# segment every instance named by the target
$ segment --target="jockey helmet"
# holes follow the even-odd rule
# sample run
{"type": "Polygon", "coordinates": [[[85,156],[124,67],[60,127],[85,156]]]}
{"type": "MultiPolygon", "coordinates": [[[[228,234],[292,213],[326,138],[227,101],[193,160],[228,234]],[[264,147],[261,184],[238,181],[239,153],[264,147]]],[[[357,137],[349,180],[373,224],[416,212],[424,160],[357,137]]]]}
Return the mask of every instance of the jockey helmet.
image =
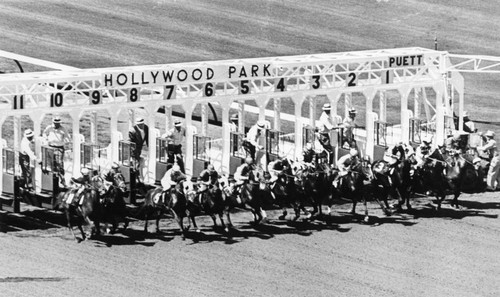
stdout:
{"type": "Polygon", "coordinates": [[[86,176],[90,174],[90,170],[87,168],[85,167],[81,169],[81,174],[84,176],[86,176]]]}
{"type": "Polygon", "coordinates": [[[144,124],[144,119],[142,118],[137,118],[135,122],[137,124],[144,124]]]}
{"type": "Polygon", "coordinates": [[[371,159],[369,155],[365,155],[363,158],[363,161],[365,161],[369,163],[371,163],[371,159]]]}
{"type": "Polygon", "coordinates": [[[305,147],[306,150],[312,150],[313,148],[312,144],[309,142],[308,142],[305,147]]]}
{"type": "Polygon", "coordinates": [[[422,142],[427,143],[425,144],[430,144],[432,141],[432,137],[431,135],[427,135],[422,138],[422,142]]]}
{"type": "Polygon", "coordinates": [[[463,114],[464,119],[465,117],[469,117],[469,115],[467,111],[464,111],[463,114]]]}
{"type": "Polygon", "coordinates": [[[472,162],[474,164],[480,163],[481,162],[481,158],[477,157],[475,157],[472,162]]]}
{"type": "Polygon", "coordinates": [[[461,137],[460,133],[456,132],[453,134],[453,139],[457,141],[461,139],[461,137]]]}
{"type": "Polygon", "coordinates": [[[114,169],[119,169],[120,167],[120,166],[117,162],[113,162],[111,168],[114,169]]]}
{"type": "Polygon", "coordinates": [[[249,165],[253,164],[253,158],[252,157],[248,157],[245,159],[245,163],[249,165]]]}
{"type": "Polygon", "coordinates": [[[214,165],[212,164],[208,164],[207,166],[207,170],[211,171],[215,171],[214,165]]]}
{"type": "Polygon", "coordinates": [[[358,155],[358,151],[356,149],[352,148],[351,148],[349,152],[350,155],[352,156],[356,156],[358,155]]]}
{"type": "Polygon", "coordinates": [[[25,137],[33,137],[34,135],[33,131],[30,129],[26,129],[24,133],[25,137]]]}
{"type": "Polygon", "coordinates": [[[180,172],[180,166],[178,164],[174,164],[172,167],[172,172],[180,172]]]}

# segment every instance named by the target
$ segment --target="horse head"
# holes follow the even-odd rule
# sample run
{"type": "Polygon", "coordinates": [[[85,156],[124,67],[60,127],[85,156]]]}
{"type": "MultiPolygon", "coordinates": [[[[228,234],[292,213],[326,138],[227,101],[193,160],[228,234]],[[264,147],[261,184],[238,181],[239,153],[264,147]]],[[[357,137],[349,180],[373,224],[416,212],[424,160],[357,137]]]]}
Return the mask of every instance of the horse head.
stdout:
{"type": "Polygon", "coordinates": [[[123,193],[127,192],[127,188],[124,176],[120,173],[115,173],[113,179],[113,185],[123,193]]]}

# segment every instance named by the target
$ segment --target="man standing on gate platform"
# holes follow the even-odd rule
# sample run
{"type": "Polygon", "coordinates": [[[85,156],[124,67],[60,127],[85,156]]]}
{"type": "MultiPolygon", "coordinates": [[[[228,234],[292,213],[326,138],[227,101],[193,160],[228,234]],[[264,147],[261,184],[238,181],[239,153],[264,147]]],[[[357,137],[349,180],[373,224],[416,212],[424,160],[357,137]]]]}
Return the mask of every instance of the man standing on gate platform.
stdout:
{"type": "Polygon", "coordinates": [[[30,129],[26,129],[24,133],[24,137],[21,141],[19,156],[19,162],[21,169],[24,183],[23,187],[26,189],[33,189],[31,169],[31,161],[36,161],[37,159],[33,149],[34,145],[34,132],[30,129]]]}
{"type": "Polygon", "coordinates": [[[149,131],[149,127],[145,123],[144,118],[138,118],[135,123],[136,123],[129,132],[129,141],[135,144],[135,148],[133,152],[133,157],[135,161],[134,167],[139,173],[141,181],[143,178],[142,170],[145,165],[145,159],[143,156],[147,155],[147,153],[143,153],[143,150],[146,150],[148,146],[149,131]]]}
{"type": "Polygon", "coordinates": [[[61,184],[65,187],[65,183],[64,174],[65,174],[64,167],[64,163],[65,145],[71,141],[69,133],[66,130],[61,124],[61,119],[59,116],[55,116],[52,120],[53,125],[47,126],[43,133],[47,141],[49,146],[55,148],[56,152],[54,156],[55,164],[57,167],[55,171],[60,174],[60,180],[61,184]]]}
{"type": "Polygon", "coordinates": [[[335,128],[332,122],[331,117],[331,107],[329,103],[325,103],[322,108],[323,111],[319,119],[319,123],[318,127],[319,131],[319,141],[323,147],[329,154],[333,152],[333,148],[331,145],[329,132],[335,128]]]}

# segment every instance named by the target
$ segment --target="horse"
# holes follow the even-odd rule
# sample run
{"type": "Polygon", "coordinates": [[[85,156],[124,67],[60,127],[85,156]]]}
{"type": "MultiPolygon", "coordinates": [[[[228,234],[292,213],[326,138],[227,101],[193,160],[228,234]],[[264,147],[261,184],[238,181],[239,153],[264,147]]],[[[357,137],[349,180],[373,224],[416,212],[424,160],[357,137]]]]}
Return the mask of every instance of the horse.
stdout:
{"type": "MultiPolygon", "coordinates": [[[[99,195],[96,189],[92,187],[87,186],[80,195],[83,195],[82,201],[80,205],[69,204],[66,202],[70,191],[59,192],[53,202],[53,209],[63,209],[66,217],[68,226],[76,241],[79,242],[75,235],[71,221],[71,216],[78,216],[77,224],[82,236],[82,240],[84,240],[88,237],[90,238],[94,235],[100,235],[100,222],[103,216],[103,211],[99,195]],[[94,225],[90,235],[86,235],[83,229],[83,223],[84,221],[91,225],[93,220],[94,225]]],[[[76,198],[80,201],[79,197],[76,198]]]]}
{"type": "Polygon", "coordinates": [[[212,219],[214,223],[214,229],[217,225],[215,214],[218,215],[222,226],[226,232],[230,232],[228,228],[225,224],[223,217],[224,212],[226,211],[226,207],[222,191],[220,188],[218,183],[214,185],[210,185],[208,189],[200,193],[196,192],[198,187],[194,182],[187,182],[185,187],[186,191],[188,216],[189,216],[197,233],[199,231],[194,217],[203,213],[209,215],[212,219]]]}
{"type": "Polygon", "coordinates": [[[148,220],[150,216],[156,216],[156,232],[160,234],[159,221],[164,213],[169,212],[177,222],[181,231],[183,241],[185,238],[185,234],[189,227],[185,228],[183,222],[184,218],[186,217],[187,203],[183,188],[183,182],[179,182],[176,186],[164,191],[162,187],[156,187],[148,190],[145,196],[143,205],[140,208],[137,215],[144,213],[145,220],[144,233],[148,234],[148,220]]]}
{"type": "Polygon", "coordinates": [[[298,189],[299,195],[302,199],[300,202],[300,206],[304,211],[309,219],[314,215],[322,215],[322,203],[331,196],[331,184],[333,180],[334,174],[333,170],[328,163],[317,163],[314,167],[306,165],[298,166],[296,172],[296,184],[298,189]],[[314,209],[311,215],[304,207],[306,203],[310,203],[314,209]]]}
{"type": "Polygon", "coordinates": [[[389,194],[398,199],[397,209],[402,210],[402,205],[406,204],[407,209],[411,209],[410,198],[413,187],[413,179],[412,175],[414,159],[406,159],[406,158],[391,166],[384,160],[377,160],[372,165],[372,170],[375,178],[372,180],[373,194],[386,214],[390,214],[388,200],[389,194]],[[384,205],[379,201],[383,199],[384,205]]]}
{"type": "Polygon", "coordinates": [[[261,188],[265,185],[257,180],[260,178],[261,173],[254,169],[249,172],[249,180],[240,185],[241,189],[240,194],[236,194],[234,187],[237,185],[229,184],[229,180],[225,175],[220,178],[222,189],[223,200],[225,201],[226,208],[227,226],[232,227],[233,225],[230,218],[230,211],[236,207],[242,208],[251,211],[253,215],[255,225],[264,221],[267,216],[263,208],[263,193],[261,188]]]}
{"type": "Polygon", "coordinates": [[[332,198],[330,201],[329,209],[330,211],[334,199],[339,199],[342,197],[352,200],[352,207],[350,213],[354,215],[356,207],[359,197],[363,200],[365,211],[364,221],[368,222],[369,218],[367,204],[367,188],[364,181],[371,181],[373,178],[373,174],[370,162],[364,159],[359,162],[351,166],[346,175],[342,177],[338,180],[340,184],[332,186],[332,198]]]}
{"type": "Polygon", "coordinates": [[[125,201],[124,199],[127,189],[124,176],[120,173],[116,173],[112,175],[114,180],[110,183],[106,181],[101,175],[96,175],[91,179],[91,183],[99,192],[99,193],[103,207],[103,219],[112,224],[111,234],[116,231],[119,222],[124,222],[124,230],[127,229],[129,222],[127,218],[128,215],[125,201]]]}
{"type": "Polygon", "coordinates": [[[450,154],[446,152],[442,153],[440,149],[435,149],[430,155],[426,163],[422,168],[420,174],[422,183],[428,190],[432,191],[437,199],[437,209],[440,210],[442,203],[448,194],[452,194],[454,196],[451,205],[459,209],[458,198],[461,192],[461,181],[464,175],[463,173],[467,167],[468,162],[457,154],[450,154]]]}

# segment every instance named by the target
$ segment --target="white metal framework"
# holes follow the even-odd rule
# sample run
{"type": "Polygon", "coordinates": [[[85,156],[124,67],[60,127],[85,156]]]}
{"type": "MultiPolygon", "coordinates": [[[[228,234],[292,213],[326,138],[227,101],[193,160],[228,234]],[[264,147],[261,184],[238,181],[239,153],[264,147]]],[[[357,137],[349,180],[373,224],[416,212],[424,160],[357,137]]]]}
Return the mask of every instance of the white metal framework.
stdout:
{"type": "MultiPolygon", "coordinates": [[[[148,115],[154,115],[160,107],[182,106],[186,114],[186,126],[192,126],[191,116],[196,105],[217,102],[222,109],[222,140],[222,171],[228,173],[230,142],[229,112],[232,105],[253,99],[258,105],[259,119],[265,119],[266,106],[270,99],[274,99],[275,128],[279,128],[280,111],[279,98],[290,97],[294,103],[295,118],[300,119],[303,102],[317,95],[326,95],[333,106],[332,117],[336,117],[337,104],[342,94],[362,93],[366,99],[366,154],[372,156],[374,144],[374,122],[385,115],[385,103],[379,114],[373,113],[373,101],[378,92],[382,102],[384,91],[396,90],[400,93],[401,116],[401,141],[409,142],[410,120],[414,113],[408,109],[408,102],[411,91],[432,88],[435,92],[435,102],[427,102],[435,106],[436,142],[444,141],[445,114],[450,111],[450,104],[447,99],[450,87],[459,93],[459,115],[463,113],[463,77],[451,66],[448,52],[419,48],[392,49],[310,55],[173,64],[92,69],[73,69],[54,64],[54,68],[64,70],[30,73],[0,74],[0,127],[8,116],[29,116],[33,121],[35,134],[39,135],[41,131],[41,121],[46,114],[67,113],[73,118],[73,146],[74,172],[79,168],[80,158],[79,120],[85,111],[106,110],[111,118],[111,131],[117,131],[119,113],[124,109],[143,108],[148,115]]],[[[295,157],[299,156],[302,149],[303,120],[296,120],[295,125],[295,157]]],[[[188,130],[186,150],[186,167],[189,172],[193,161],[192,131],[188,130]]],[[[118,135],[111,133],[111,159],[116,161],[118,157],[118,135]]],[[[14,130],[15,146],[19,145],[20,125],[14,130]]],[[[150,127],[155,127],[155,116],[145,119],[150,127]]],[[[149,156],[155,156],[156,145],[149,145],[149,156]]],[[[155,134],[149,133],[149,144],[155,144],[155,134]]],[[[207,122],[206,108],[202,108],[202,120],[207,122]]],[[[153,172],[154,158],[149,158],[149,167],[153,172]]],[[[166,116],[167,128],[171,125],[171,118],[166,116]]],[[[314,119],[308,120],[314,127],[314,119]]]]}

